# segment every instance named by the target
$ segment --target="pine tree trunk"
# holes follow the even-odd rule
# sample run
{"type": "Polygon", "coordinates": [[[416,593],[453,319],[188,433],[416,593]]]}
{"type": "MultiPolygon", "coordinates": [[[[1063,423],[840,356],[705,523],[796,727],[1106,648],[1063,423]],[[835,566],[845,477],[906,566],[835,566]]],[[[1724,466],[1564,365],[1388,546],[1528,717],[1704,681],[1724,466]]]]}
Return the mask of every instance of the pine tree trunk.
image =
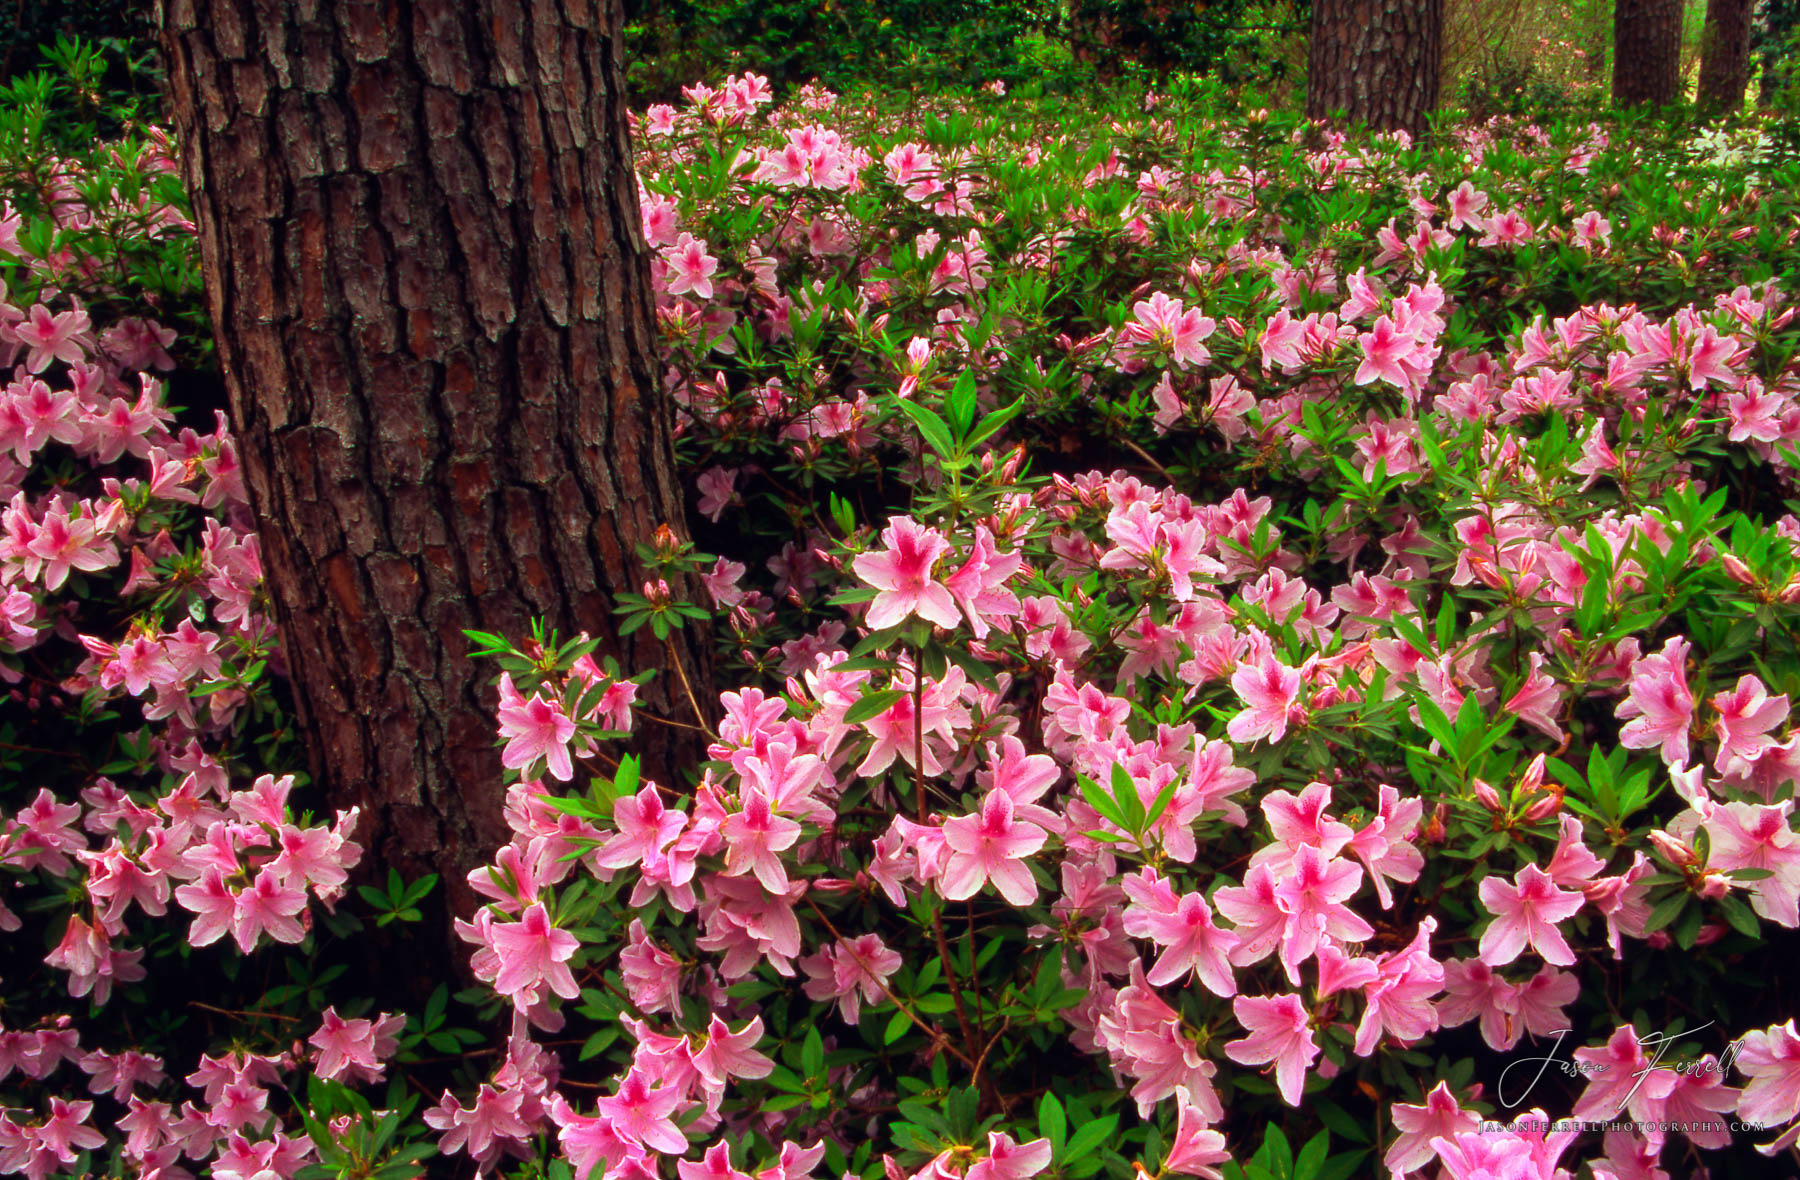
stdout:
{"type": "Polygon", "coordinates": [[[1714,116],[1735,114],[1742,111],[1750,67],[1751,0],[1708,0],[1697,101],[1703,113],[1714,116]]]}
{"type": "Polygon", "coordinates": [[[1428,117],[1437,105],[1441,78],[1443,38],[1443,0],[1315,0],[1312,6],[1306,111],[1310,118],[1325,119],[1342,110],[1350,123],[1362,123],[1381,131],[1404,129],[1416,135],[1425,131],[1428,117]]]}
{"type": "MultiPolygon", "coordinates": [[[[363,806],[362,837],[379,862],[442,875],[452,905],[473,906],[463,876],[506,841],[490,667],[470,661],[466,627],[520,638],[532,616],[605,637],[628,673],[668,662],[646,627],[623,643],[612,636],[614,596],[644,580],[634,547],[665,521],[685,536],[668,409],[656,371],[653,309],[624,109],[618,0],[411,0],[165,0],[162,38],[186,184],[194,200],[207,296],[297,709],[299,730],[333,806],[363,806]]],[[[671,703],[667,673],[653,683],[651,711],[692,716],[671,703]]],[[[690,678],[707,682],[705,651],[680,648],[690,678]]],[[[667,774],[681,753],[666,745],[648,752],[667,774]]]]}
{"type": "Polygon", "coordinates": [[[1660,107],[1675,103],[1680,97],[1680,53],[1683,11],[1682,0],[1618,0],[1615,5],[1613,83],[1614,100],[1617,105],[1660,107]]]}

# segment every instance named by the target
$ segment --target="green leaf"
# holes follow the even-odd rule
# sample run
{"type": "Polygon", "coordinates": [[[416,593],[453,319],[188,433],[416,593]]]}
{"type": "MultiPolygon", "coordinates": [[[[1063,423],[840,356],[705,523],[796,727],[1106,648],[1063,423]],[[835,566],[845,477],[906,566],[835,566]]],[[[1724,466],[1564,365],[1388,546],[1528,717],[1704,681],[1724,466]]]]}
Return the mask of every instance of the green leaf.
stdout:
{"type": "Polygon", "coordinates": [[[1078,1127],[1068,1143],[1064,1162],[1073,1162],[1090,1154],[1112,1137],[1119,1121],[1119,1115],[1107,1115],[1090,1119],[1078,1127]]]}
{"type": "Polygon", "coordinates": [[[1268,1170],[1274,1180],[1292,1180],[1294,1160],[1292,1150],[1285,1135],[1279,1127],[1271,1124],[1266,1129],[1263,1143],[1254,1159],[1268,1170]]]}
{"type": "Polygon", "coordinates": [[[1369,1141],[1368,1135],[1359,1122],[1342,1107],[1327,1099],[1317,1098],[1312,1100],[1313,1107],[1326,1127],[1336,1134],[1353,1142],[1365,1143],[1369,1141]]]}
{"type": "Polygon", "coordinates": [[[957,452],[948,425],[933,411],[908,399],[896,398],[896,405],[918,428],[925,440],[939,456],[948,458],[957,452]]]}
{"type": "Polygon", "coordinates": [[[845,724],[860,725],[878,716],[886,711],[907,694],[903,690],[889,689],[866,693],[846,711],[844,718],[845,724]]]}
{"type": "Polygon", "coordinates": [[[1134,835],[1141,836],[1145,829],[1146,812],[1133,779],[1121,763],[1114,763],[1111,772],[1111,782],[1113,797],[1119,808],[1119,812],[1127,821],[1123,826],[1134,835]]]}
{"type": "Polygon", "coordinates": [[[1751,938],[1757,938],[1760,934],[1759,922],[1752,910],[1741,899],[1728,894],[1719,898],[1719,906],[1723,915],[1733,928],[1751,938]]]}
{"type": "Polygon", "coordinates": [[[1008,405],[986,415],[968,436],[965,445],[971,449],[997,432],[1025,409],[1026,403],[1023,397],[1008,405]]]}
{"type": "Polygon", "coordinates": [[[957,438],[966,437],[973,423],[977,396],[975,375],[972,371],[966,370],[957,377],[945,404],[950,416],[949,421],[957,438]]]}
{"type": "Polygon", "coordinates": [[[1112,798],[1093,781],[1085,776],[1078,776],[1078,783],[1084,798],[1101,816],[1109,820],[1122,829],[1128,827],[1112,798]]]}
{"type": "Polygon", "coordinates": [[[1063,1106],[1054,1094],[1047,1091],[1040,1100],[1038,1108],[1038,1125],[1040,1134],[1051,1142],[1054,1157],[1059,1157],[1062,1153],[1067,1137],[1067,1119],[1063,1106]]]}
{"type": "Polygon", "coordinates": [[[619,767],[612,784],[612,795],[615,799],[637,794],[639,788],[640,774],[638,756],[628,754],[621,757],[619,767]]]}
{"type": "Polygon", "coordinates": [[[1296,1158],[1294,1164],[1294,1180],[1315,1180],[1322,1165],[1329,1153],[1329,1132],[1321,1131],[1306,1143],[1296,1158]]]}
{"type": "Polygon", "coordinates": [[[1321,1166],[1315,1180],[1347,1180],[1360,1174],[1359,1170],[1364,1159],[1371,1153],[1364,1149],[1332,1157],[1321,1166]]]}
{"type": "Polygon", "coordinates": [[[1674,894],[1665,898],[1654,907],[1645,922],[1644,930],[1645,934],[1652,933],[1670,924],[1683,910],[1691,899],[1691,895],[1683,892],[1674,894]]]}
{"type": "Polygon", "coordinates": [[[1172,779],[1159,793],[1154,800],[1146,816],[1144,828],[1148,831],[1154,828],[1168,807],[1181,779],[1172,779]]]}

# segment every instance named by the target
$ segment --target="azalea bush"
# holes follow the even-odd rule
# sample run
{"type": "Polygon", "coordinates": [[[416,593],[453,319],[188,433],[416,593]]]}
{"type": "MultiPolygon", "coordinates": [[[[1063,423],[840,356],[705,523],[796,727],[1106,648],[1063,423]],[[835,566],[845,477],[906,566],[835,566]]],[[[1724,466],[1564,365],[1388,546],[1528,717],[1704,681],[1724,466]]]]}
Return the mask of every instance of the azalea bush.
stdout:
{"type": "MultiPolygon", "coordinates": [[[[1497,122],[1444,128],[1432,141],[1350,139],[1188,84],[1071,102],[981,93],[906,104],[806,88],[778,107],[763,77],[740,74],[641,112],[634,131],[667,380],[695,519],[641,554],[656,576],[618,605],[621,631],[694,629],[717,644],[721,679],[654,719],[593,636],[470,634],[470,656],[490,665],[510,842],[467,882],[486,904],[456,920],[475,985],[385,1007],[362,947],[418,930],[431,881],[370,870],[354,810],[329,813],[285,735],[282,664],[227,425],[171,400],[165,380],[205,365],[167,139],[136,126],[117,144],[0,141],[0,360],[11,375],[0,411],[8,783],[0,832],[8,963],[0,975],[0,1172],[231,1177],[468,1174],[717,1180],[1432,1176],[1614,1178],[1772,1169],[1800,1135],[1795,693],[1800,693],[1800,523],[1787,500],[1800,459],[1800,336],[1787,277],[1800,272],[1800,170],[1759,127],[1699,148],[1657,124],[1497,122]],[[632,751],[645,724],[700,729],[694,764],[653,782],[632,751]]],[[[9,100],[49,128],[59,95],[49,80],[9,100]]]]}

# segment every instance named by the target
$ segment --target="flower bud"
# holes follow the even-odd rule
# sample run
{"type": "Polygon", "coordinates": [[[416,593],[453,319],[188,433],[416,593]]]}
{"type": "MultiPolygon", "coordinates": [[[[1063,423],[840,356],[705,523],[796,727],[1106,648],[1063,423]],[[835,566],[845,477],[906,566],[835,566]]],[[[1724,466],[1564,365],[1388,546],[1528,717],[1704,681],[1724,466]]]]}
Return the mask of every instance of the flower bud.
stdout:
{"type": "Polygon", "coordinates": [[[1550,791],[1544,793],[1527,808],[1523,814],[1525,819],[1532,822],[1542,821],[1558,813],[1561,809],[1563,802],[1561,792],[1550,791]]]}
{"type": "Polygon", "coordinates": [[[1527,795],[1537,791],[1543,786],[1545,779],[1546,755],[1540,752],[1529,763],[1516,788],[1518,794],[1527,795]]]}
{"type": "Polygon", "coordinates": [[[1650,842],[1672,863],[1682,868],[1699,864],[1699,858],[1692,848],[1662,830],[1652,830],[1649,834],[1650,842]]]}
{"type": "Polygon", "coordinates": [[[1721,563],[1728,577],[1733,581],[1741,585],[1748,586],[1756,586],[1756,579],[1747,564],[1735,554],[1725,553],[1720,556],[1721,563]]]}
{"type": "Polygon", "coordinates": [[[1486,782],[1478,778],[1473,781],[1473,791],[1476,799],[1489,810],[1497,813],[1505,809],[1495,789],[1486,782]]]}
{"type": "Polygon", "coordinates": [[[1795,574],[1784,586],[1777,596],[1777,601],[1783,604],[1790,605],[1800,602],[1800,574],[1795,574]]]}
{"type": "Polygon", "coordinates": [[[1440,801],[1425,824],[1423,830],[1423,836],[1428,843],[1436,845],[1444,843],[1447,835],[1445,819],[1447,814],[1447,805],[1440,801]]]}

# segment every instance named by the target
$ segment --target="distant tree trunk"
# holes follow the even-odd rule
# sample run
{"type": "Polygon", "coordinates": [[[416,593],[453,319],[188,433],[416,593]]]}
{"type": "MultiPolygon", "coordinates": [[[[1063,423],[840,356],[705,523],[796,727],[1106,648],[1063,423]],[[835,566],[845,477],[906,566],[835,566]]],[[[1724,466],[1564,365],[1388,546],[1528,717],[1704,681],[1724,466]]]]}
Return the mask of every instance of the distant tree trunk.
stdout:
{"type": "Polygon", "coordinates": [[[1403,129],[1416,135],[1423,132],[1439,98],[1443,43],[1443,0],[1314,0],[1312,7],[1306,111],[1310,118],[1327,118],[1342,110],[1351,123],[1364,123],[1380,131],[1403,129]]]}
{"type": "MultiPolygon", "coordinates": [[[[474,906],[463,877],[507,841],[490,675],[468,658],[467,627],[520,638],[532,616],[601,637],[629,671],[669,665],[648,627],[622,642],[614,634],[614,597],[644,580],[634,548],[665,522],[684,532],[667,405],[657,370],[651,288],[627,133],[617,0],[415,0],[400,6],[373,0],[164,0],[163,45],[187,188],[193,199],[209,307],[304,742],[331,803],[364,808],[362,837],[378,863],[442,875],[452,905],[474,906]]],[[[703,686],[705,652],[676,645],[703,686]]]]}
{"type": "Polygon", "coordinates": [[[1614,15],[1613,93],[1616,105],[1660,107],[1675,103],[1680,97],[1680,57],[1683,11],[1683,0],[1617,0],[1614,15]]]}
{"type": "Polygon", "coordinates": [[[1751,0],[1708,0],[1698,87],[1698,104],[1704,114],[1712,116],[1735,114],[1742,110],[1750,69],[1751,0]]]}

